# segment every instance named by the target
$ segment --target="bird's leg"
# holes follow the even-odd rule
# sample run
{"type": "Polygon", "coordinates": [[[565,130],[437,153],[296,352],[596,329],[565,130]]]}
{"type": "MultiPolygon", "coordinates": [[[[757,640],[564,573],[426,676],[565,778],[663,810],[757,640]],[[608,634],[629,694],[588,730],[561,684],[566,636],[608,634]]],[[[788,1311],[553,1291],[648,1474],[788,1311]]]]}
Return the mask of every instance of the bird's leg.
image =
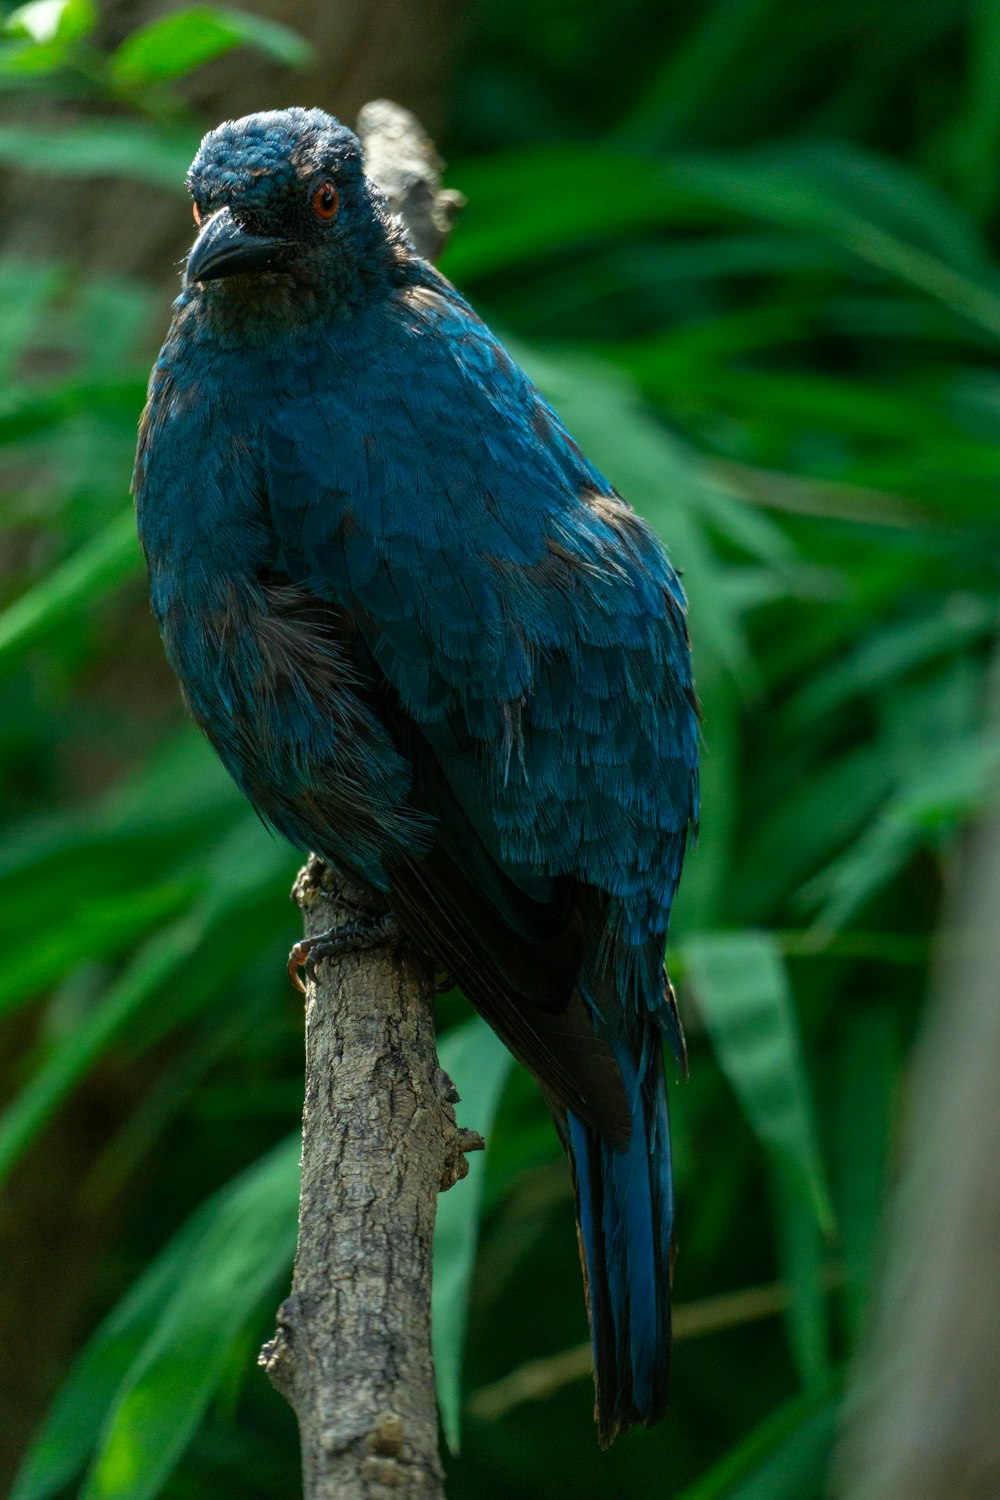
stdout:
{"type": "Polygon", "coordinates": [[[288,970],[291,980],[303,994],[306,988],[298,971],[303,968],[310,978],[317,962],[350,951],[362,951],[376,947],[396,935],[398,931],[395,919],[388,909],[374,912],[348,900],[342,900],[342,904],[353,914],[351,919],[314,936],[305,938],[294,944],[289,954],[288,970]]]}

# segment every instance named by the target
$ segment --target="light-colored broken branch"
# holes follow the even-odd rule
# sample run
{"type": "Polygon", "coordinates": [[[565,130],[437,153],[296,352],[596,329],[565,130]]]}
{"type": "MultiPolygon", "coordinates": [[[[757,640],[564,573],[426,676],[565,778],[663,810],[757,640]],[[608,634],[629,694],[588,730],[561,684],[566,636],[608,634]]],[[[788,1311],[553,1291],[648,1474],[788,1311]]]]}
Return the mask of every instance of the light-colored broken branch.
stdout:
{"type": "Polygon", "coordinates": [[[459,192],[441,186],[442,163],[432,142],[417,119],[408,111],[391,101],[377,100],[365,105],[358,115],[357,131],[363,147],[367,175],[375,181],[385,195],[392,213],[404,223],[418,252],[428,260],[436,260],[444,248],[455,220],[465,201],[459,192]]]}

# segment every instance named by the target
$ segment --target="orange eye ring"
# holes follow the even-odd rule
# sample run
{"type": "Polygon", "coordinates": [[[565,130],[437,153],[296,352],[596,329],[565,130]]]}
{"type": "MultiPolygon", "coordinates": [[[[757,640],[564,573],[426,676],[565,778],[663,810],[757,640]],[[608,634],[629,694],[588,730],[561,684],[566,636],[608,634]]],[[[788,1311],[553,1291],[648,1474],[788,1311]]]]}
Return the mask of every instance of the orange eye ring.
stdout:
{"type": "Polygon", "coordinates": [[[312,201],[312,208],[317,217],[324,221],[329,222],[335,218],[339,209],[339,193],[334,183],[328,180],[323,182],[314,195],[312,201]]]}
{"type": "Polygon", "coordinates": [[[200,211],[196,202],[192,202],[192,214],[195,225],[199,227],[201,226],[201,216],[200,211]]]}

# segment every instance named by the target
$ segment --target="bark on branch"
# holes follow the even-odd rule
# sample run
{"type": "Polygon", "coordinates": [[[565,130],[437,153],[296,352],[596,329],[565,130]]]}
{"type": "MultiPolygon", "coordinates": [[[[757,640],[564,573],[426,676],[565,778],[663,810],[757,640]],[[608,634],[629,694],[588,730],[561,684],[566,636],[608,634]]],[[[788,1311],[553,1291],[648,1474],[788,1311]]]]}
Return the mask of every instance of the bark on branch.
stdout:
{"type": "MultiPolygon", "coordinates": [[[[443,1495],[430,1334],[432,1244],[437,1195],[467,1173],[466,1151],[482,1147],[482,1138],[456,1127],[454,1088],[437,1063],[433,1013],[434,978],[428,958],[396,944],[320,962],[306,984],[306,1079],[298,1246],[291,1293],[277,1312],[277,1332],[260,1354],[268,1375],[296,1410],[300,1430],[305,1500],[436,1500],[443,1495]]],[[[361,126],[368,169],[421,246],[435,253],[441,248],[456,202],[440,190],[440,163],[418,122],[398,107],[382,102],[363,111],[361,126]]],[[[365,895],[349,888],[313,855],[293,890],[309,938],[343,922],[343,901],[365,905],[365,895]]]]}
{"type": "MultiPolygon", "coordinates": [[[[437,1193],[467,1173],[466,1151],[483,1143],[455,1126],[453,1086],[437,1065],[433,1013],[434,978],[428,959],[395,945],[320,962],[306,989],[306,1083],[298,1250],[291,1294],[279,1308],[277,1333],[260,1355],[269,1377],[295,1408],[300,1426],[305,1500],[345,1500],[391,1493],[401,1500],[430,1500],[443,1494],[430,1340],[431,1255],[437,1193]]],[[[306,934],[312,936],[342,921],[342,898],[364,902],[365,896],[342,885],[315,856],[300,873],[293,894],[304,913],[306,934]]]]}

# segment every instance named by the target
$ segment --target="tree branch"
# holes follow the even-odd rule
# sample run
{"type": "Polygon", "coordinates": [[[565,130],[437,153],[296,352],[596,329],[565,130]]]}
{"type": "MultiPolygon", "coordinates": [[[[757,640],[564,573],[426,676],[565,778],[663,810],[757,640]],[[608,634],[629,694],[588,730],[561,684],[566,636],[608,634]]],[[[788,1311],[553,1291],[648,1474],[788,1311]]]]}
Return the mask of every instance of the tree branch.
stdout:
{"type": "MultiPolygon", "coordinates": [[[[268,1375],[296,1410],[300,1428],[305,1500],[353,1500],[390,1487],[401,1500],[429,1500],[442,1494],[430,1335],[431,1262],[436,1196],[468,1171],[464,1153],[482,1140],[455,1127],[452,1085],[437,1065],[433,1016],[433,972],[424,956],[386,946],[320,963],[306,990],[306,1082],[298,1249],[291,1293],[278,1311],[278,1332],[260,1354],[268,1375]]],[[[313,856],[298,877],[293,894],[303,911],[308,937],[336,925],[344,901],[366,900],[313,856]]]]}
{"type": "MultiPolygon", "coordinates": [[[[276,1333],[259,1357],[273,1383],[291,1402],[299,1422],[305,1500],[355,1500],[392,1494],[395,1500],[438,1500],[443,1494],[430,1333],[432,1247],[437,1195],[467,1173],[466,1151],[483,1147],[481,1137],[455,1126],[453,1086],[437,1063],[433,1013],[434,978],[429,959],[396,943],[318,963],[308,978],[306,1004],[306,1076],[298,1246],[291,1293],[278,1310],[276,1333]]],[[[362,112],[367,171],[383,188],[418,243],[440,251],[456,202],[440,189],[440,162],[417,120],[396,106],[381,102],[362,112]]],[[[368,900],[312,856],[293,887],[308,938],[338,925],[345,902],[363,906],[368,900]]]]}

